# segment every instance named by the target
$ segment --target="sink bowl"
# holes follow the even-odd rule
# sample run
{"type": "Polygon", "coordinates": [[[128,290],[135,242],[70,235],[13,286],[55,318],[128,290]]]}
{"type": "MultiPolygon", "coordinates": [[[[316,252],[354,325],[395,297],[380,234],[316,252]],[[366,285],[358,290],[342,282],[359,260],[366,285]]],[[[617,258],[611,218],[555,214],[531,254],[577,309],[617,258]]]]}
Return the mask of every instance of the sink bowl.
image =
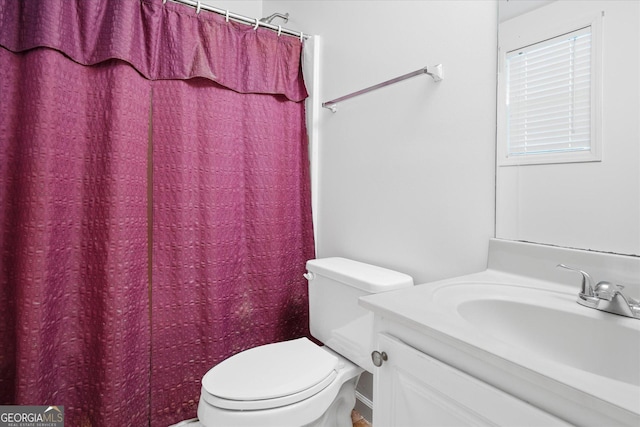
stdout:
{"type": "Polygon", "coordinates": [[[634,329],[627,325],[619,325],[615,319],[607,319],[611,314],[600,316],[593,316],[511,300],[493,298],[462,302],[457,308],[458,313],[475,327],[499,340],[551,360],[605,377],[635,385],[640,387],[640,329],[634,329]]]}
{"type": "Polygon", "coordinates": [[[640,388],[640,321],[584,307],[575,302],[576,295],[538,287],[491,283],[453,283],[436,290],[433,295],[433,302],[450,313],[454,313],[467,324],[467,328],[486,341],[497,340],[505,346],[515,348],[529,355],[640,388]]]}

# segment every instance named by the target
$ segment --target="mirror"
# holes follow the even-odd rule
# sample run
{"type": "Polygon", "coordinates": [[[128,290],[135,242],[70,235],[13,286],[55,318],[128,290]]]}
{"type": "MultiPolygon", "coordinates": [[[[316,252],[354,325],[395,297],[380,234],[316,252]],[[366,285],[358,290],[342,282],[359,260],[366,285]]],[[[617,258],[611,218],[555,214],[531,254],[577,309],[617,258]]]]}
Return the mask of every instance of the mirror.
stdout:
{"type": "MultiPolygon", "coordinates": [[[[498,104],[496,182],[496,237],[500,238],[622,254],[640,255],[640,47],[640,2],[597,0],[499,0],[498,104]],[[528,88],[549,76],[546,67],[542,76],[535,76],[537,48],[554,44],[556,35],[576,40],[579,36],[567,35],[584,27],[589,34],[589,50],[586,62],[589,84],[578,92],[577,82],[585,76],[585,69],[579,67],[571,70],[568,84],[541,88],[555,96],[569,89],[571,101],[565,109],[545,111],[547,122],[537,130],[548,140],[555,140],[560,118],[569,114],[566,148],[561,149],[555,144],[536,152],[531,138],[522,152],[514,148],[523,134],[532,135],[537,121],[536,111],[541,106],[548,108],[549,97],[539,103],[521,103],[516,99],[517,81],[525,74],[528,88]],[[528,64],[529,70],[524,74],[516,74],[516,60],[528,64]],[[577,156],[577,161],[562,151],[589,151],[588,156],[577,156]],[[586,134],[588,148],[576,144],[577,135],[586,134]],[[576,101],[580,92],[586,100],[586,107],[576,101]],[[587,113],[580,117],[576,112],[579,108],[588,108],[587,113]],[[582,130],[578,124],[584,119],[589,121],[582,130]],[[535,113],[522,119],[523,110],[535,113]]],[[[573,43],[566,63],[575,64],[578,49],[573,43]]],[[[537,95],[531,91],[523,98],[532,99],[537,95]]]]}

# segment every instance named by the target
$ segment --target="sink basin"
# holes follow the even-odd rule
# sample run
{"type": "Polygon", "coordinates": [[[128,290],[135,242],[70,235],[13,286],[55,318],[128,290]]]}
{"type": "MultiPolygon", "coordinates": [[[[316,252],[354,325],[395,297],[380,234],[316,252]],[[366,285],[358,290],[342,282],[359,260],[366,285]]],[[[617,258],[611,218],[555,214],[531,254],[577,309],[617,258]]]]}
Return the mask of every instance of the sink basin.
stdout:
{"type": "Polygon", "coordinates": [[[439,288],[433,295],[433,302],[455,314],[467,323],[467,327],[489,340],[497,340],[506,346],[516,348],[536,357],[606,378],[640,387],[640,321],[584,307],[576,303],[574,295],[542,288],[492,283],[455,283],[439,288]]]}
{"type": "Polygon", "coordinates": [[[599,318],[511,300],[489,299],[480,299],[463,303],[458,306],[458,313],[477,328],[502,341],[522,348],[543,357],[598,375],[640,386],[640,330],[599,318]]]}

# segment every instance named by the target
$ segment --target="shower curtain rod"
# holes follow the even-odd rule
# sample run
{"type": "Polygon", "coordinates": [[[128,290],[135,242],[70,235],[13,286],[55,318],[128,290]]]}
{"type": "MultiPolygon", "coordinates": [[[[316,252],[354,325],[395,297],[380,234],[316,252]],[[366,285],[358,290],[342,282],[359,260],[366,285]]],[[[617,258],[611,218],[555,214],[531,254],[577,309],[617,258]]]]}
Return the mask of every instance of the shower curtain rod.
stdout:
{"type": "Polygon", "coordinates": [[[337,103],[381,88],[419,75],[426,74],[431,76],[435,82],[440,82],[443,78],[442,63],[434,66],[427,66],[418,70],[366,88],[323,103],[322,107],[330,109],[334,114],[337,110],[337,103]]]}
{"type": "MultiPolygon", "coordinates": [[[[205,10],[225,16],[225,18],[230,19],[247,24],[252,25],[257,29],[260,26],[278,32],[278,34],[285,34],[291,36],[299,37],[301,40],[309,38],[309,35],[305,35],[303,32],[299,32],[261,21],[257,18],[253,18],[230,12],[230,11],[214,7],[206,4],[202,4],[201,1],[195,0],[169,0],[173,2],[187,5],[196,8],[197,14],[201,10],[205,10]]],[[[163,4],[167,2],[167,0],[163,0],[163,4]]]]}

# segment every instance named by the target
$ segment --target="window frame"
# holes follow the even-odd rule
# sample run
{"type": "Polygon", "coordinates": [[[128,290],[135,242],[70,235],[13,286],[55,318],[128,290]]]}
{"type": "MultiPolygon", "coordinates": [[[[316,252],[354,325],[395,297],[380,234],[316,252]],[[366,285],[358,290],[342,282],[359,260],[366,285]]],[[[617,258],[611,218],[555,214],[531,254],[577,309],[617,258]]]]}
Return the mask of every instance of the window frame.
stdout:
{"type": "Polygon", "coordinates": [[[499,61],[498,65],[497,142],[497,166],[506,166],[586,162],[597,162],[602,160],[602,145],[601,136],[602,128],[601,97],[602,85],[602,22],[603,12],[597,16],[578,19],[562,22],[542,28],[529,28],[513,37],[499,35],[498,57],[499,61]],[[591,27],[591,80],[590,103],[590,150],[543,153],[523,154],[508,156],[508,145],[507,72],[507,54],[581,29],[591,27]]]}

